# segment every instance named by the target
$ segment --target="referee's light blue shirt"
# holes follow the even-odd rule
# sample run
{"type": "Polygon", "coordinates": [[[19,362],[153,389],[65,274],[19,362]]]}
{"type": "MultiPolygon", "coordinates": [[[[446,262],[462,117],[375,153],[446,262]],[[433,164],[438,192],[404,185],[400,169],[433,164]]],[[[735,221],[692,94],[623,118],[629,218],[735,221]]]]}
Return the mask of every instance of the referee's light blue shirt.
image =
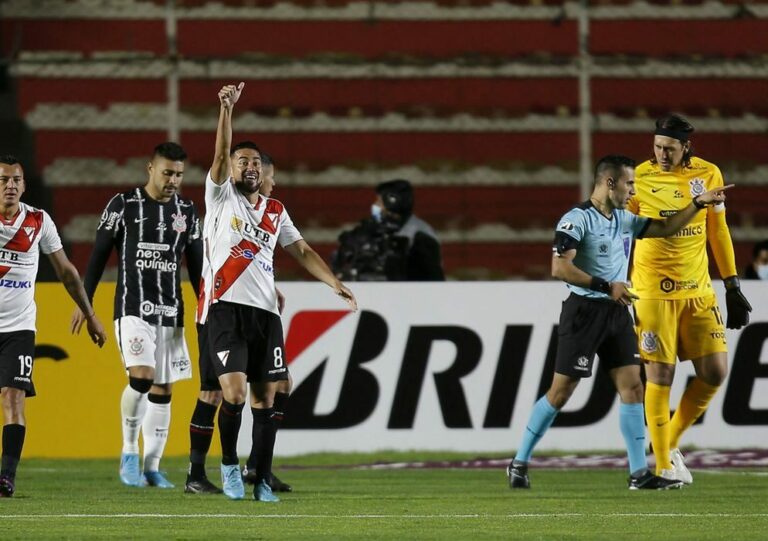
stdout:
{"type": "MultiPolygon", "coordinates": [[[[563,233],[577,240],[576,255],[573,261],[576,267],[593,276],[598,277],[610,282],[615,281],[627,282],[628,267],[633,241],[637,237],[642,235],[650,224],[650,218],[639,217],[624,209],[614,209],[610,219],[604,215],[588,201],[568,211],[559,221],[555,232],[563,233]]],[[[609,298],[606,294],[570,284],[566,284],[571,291],[584,297],[601,298],[609,298]]]]}

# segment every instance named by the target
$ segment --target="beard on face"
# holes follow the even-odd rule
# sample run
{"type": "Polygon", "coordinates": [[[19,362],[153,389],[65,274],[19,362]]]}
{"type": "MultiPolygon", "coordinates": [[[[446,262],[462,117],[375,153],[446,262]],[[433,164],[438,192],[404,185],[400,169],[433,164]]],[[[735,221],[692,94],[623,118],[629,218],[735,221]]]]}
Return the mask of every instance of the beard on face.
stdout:
{"type": "Polygon", "coordinates": [[[238,190],[246,194],[252,194],[258,192],[261,186],[261,183],[259,177],[259,172],[250,170],[248,171],[244,171],[240,181],[236,183],[238,190]]]}

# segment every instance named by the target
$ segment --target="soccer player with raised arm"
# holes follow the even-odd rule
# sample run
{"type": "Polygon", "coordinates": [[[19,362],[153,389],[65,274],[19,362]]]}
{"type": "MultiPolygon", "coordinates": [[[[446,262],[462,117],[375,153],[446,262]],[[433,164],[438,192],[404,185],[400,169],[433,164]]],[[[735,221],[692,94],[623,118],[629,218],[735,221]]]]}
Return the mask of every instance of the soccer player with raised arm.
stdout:
{"type": "Polygon", "coordinates": [[[64,285],[68,293],[84,313],[89,336],[100,347],[107,341],[104,328],[96,316],[75,268],[66,256],[56,227],[48,213],[19,201],[26,187],[22,165],[13,155],[0,156],[0,393],[4,418],[2,437],[2,461],[0,469],[0,497],[12,497],[15,491],[15,478],[26,434],[25,399],[36,395],[32,377],[34,362],[36,319],[36,306],[34,298],[34,288],[41,251],[49,257],[58,278],[64,285]]]}
{"type": "MultiPolygon", "coordinates": [[[[682,435],[704,412],[727,374],[727,351],[725,328],[739,329],[748,323],[751,306],[740,290],[732,241],[726,221],[725,204],[720,202],[700,213],[683,229],[669,238],[643,240],[638,242],[633,263],[632,282],[640,298],[635,305],[637,339],[647,378],[645,404],[648,428],[656,460],[656,474],[690,484],[693,478],[685,465],[679,444],[682,435]],[[674,415],[670,420],[670,389],[678,359],[692,361],[696,376],[684,393],[674,415]],[[727,322],[725,326],[709,276],[708,242],[726,289],[727,322]]],[[[673,215],[688,206],[707,190],[716,190],[724,185],[719,167],[693,155],[690,137],[695,129],[684,117],[672,114],[657,120],[653,143],[654,157],[636,168],[637,192],[627,208],[641,217],[658,218],[673,215]]]]}
{"type": "Polygon", "coordinates": [[[303,239],[282,203],[258,193],[263,182],[261,155],[255,144],[246,141],[232,147],[232,112],[245,84],[223,86],[219,93],[220,109],[213,162],[205,183],[206,222],[205,247],[211,270],[204,280],[211,285],[211,303],[207,318],[209,348],[222,390],[223,398],[218,417],[222,451],[222,482],[225,495],[233,499],[244,498],[244,489],[236,449],[241,417],[250,385],[255,405],[252,444],[259,459],[257,467],[258,482],[254,485],[254,498],[259,501],[279,501],[266,481],[270,471],[276,429],[273,417],[273,402],[278,382],[288,377],[283,344],[283,334],[274,282],[273,254],[278,242],[312,275],[329,286],[356,311],[355,296],[333,274],[323,260],[303,239]]]}
{"type": "Polygon", "coordinates": [[[534,448],[572,395],[581,379],[591,376],[595,354],[599,355],[601,369],[607,370],[620,396],[620,428],[627,447],[629,462],[629,490],[679,488],[683,483],[654,475],[648,470],[645,452],[645,433],[643,407],[643,387],[632,320],[627,307],[637,298],[628,288],[627,275],[632,243],[635,238],[669,236],[679,231],[705,206],[723,201],[725,187],[719,185],[715,190],[701,193],[686,208],[664,220],[638,217],[624,209],[634,193],[634,161],[626,157],[613,155],[602,158],[596,166],[594,188],[590,199],[565,214],[556,228],[552,262],[552,276],[565,282],[571,293],[563,304],[558,331],[558,341],[553,382],[546,394],[535,403],[516,456],[506,469],[510,488],[530,488],[528,466],[534,448]]]}
{"type": "MultiPolygon", "coordinates": [[[[120,401],[123,442],[119,472],[120,478],[125,485],[170,488],[174,486],[158,468],[167,440],[171,415],[172,383],[191,378],[191,363],[184,335],[183,320],[184,308],[181,290],[181,265],[185,256],[190,280],[196,293],[200,280],[202,260],[202,242],[198,215],[193,202],[179,196],[187,154],[177,143],[167,142],[156,146],[147,167],[146,185],[115,195],[107,204],[97,228],[96,239],[85,276],[85,291],[92,300],[113,248],[118,252],[118,279],[114,302],[114,320],[115,332],[128,380],[120,401]],[[139,463],[139,432],[143,435],[143,475],[139,463]]],[[[77,331],[82,323],[82,313],[77,309],[73,315],[73,325],[77,331]]]]}

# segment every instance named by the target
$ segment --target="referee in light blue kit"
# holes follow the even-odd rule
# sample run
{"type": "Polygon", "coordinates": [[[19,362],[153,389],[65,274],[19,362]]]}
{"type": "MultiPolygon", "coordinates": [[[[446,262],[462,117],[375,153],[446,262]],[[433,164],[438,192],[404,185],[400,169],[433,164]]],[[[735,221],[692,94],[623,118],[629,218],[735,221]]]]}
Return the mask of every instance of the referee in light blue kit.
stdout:
{"type": "Polygon", "coordinates": [[[589,200],[572,209],[562,217],[556,229],[553,251],[552,276],[565,282],[571,293],[564,302],[560,316],[555,371],[551,388],[535,404],[516,456],[507,469],[510,488],[530,488],[528,465],[534,448],[572,395],[581,378],[591,377],[595,353],[600,356],[602,368],[608,370],[620,396],[620,426],[628,451],[630,477],[628,483],[630,490],[680,488],[682,482],[657,476],[648,470],[645,452],[645,434],[643,400],[644,390],[640,375],[640,364],[632,321],[627,308],[637,297],[628,289],[627,276],[633,238],[670,236],[682,229],[700,209],[724,200],[726,187],[700,194],[689,206],[665,220],[639,217],[624,209],[634,194],[634,161],[624,156],[610,155],[599,160],[595,170],[593,191],[589,200]]]}

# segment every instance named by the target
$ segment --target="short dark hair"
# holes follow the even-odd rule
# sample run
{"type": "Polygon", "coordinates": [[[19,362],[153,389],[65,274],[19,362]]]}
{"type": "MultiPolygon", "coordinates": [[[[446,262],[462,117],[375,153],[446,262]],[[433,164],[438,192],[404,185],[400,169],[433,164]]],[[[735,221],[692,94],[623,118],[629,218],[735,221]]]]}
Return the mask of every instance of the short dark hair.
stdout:
{"type": "MultiPolygon", "coordinates": [[[[656,130],[668,130],[674,132],[678,132],[685,135],[687,141],[681,141],[682,144],[689,140],[690,135],[695,131],[694,127],[686,118],[679,114],[675,113],[671,113],[656,120],[655,126],[656,130]]],[[[693,147],[690,143],[688,148],[684,153],[681,165],[685,168],[691,167],[691,159],[693,156],[693,147]]],[[[655,154],[651,159],[651,163],[656,164],[655,154]]]]}
{"type": "Polygon", "coordinates": [[[0,163],[2,163],[8,165],[13,165],[20,164],[20,162],[16,156],[10,154],[6,154],[4,155],[0,155],[0,163]]]}
{"type": "Polygon", "coordinates": [[[253,141],[247,140],[246,141],[242,141],[233,146],[230,153],[230,156],[234,155],[235,152],[242,149],[250,149],[254,150],[259,153],[260,157],[264,156],[262,152],[259,148],[253,141]]]}
{"type": "Polygon", "coordinates": [[[757,258],[760,252],[764,250],[768,250],[768,240],[763,240],[765,241],[758,242],[754,245],[753,250],[753,259],[757,258]]]}
{"type": "Polygon", "coordinates": [[[187,159],[187,155],[183,148],[178,144],[174,142],[165,142],[155,146],[152,158],[158,156],[173,161],[184,161],[187,159]]]}
{"type": "Polygon", "coordinates": [[[618,179],[623,173],[622,168],[629,168],[634,169],[636,164],[635,160],[623,155],[608,155],[601,158],[596,165],[594,175],[594,182],[597,183],[603,176],[607,175],[618,179]]]}
{"type": "Polygon", "coordinates": [[[397,214],[404,218],[408,218],[412,214],[414,203],[414,197],[412,185],[408,180],[402,179],[395,179],[381,183],[376,187],[376,191],[381,197],[385,208],[389,211],[397,214]]]}
{"type": "Polygon", "coordinates": [[[274,166],[275,164],[274,160],[270,155],[265,152],[259,150],[259,151],[261,158],[262,166],[274,166]]]}

